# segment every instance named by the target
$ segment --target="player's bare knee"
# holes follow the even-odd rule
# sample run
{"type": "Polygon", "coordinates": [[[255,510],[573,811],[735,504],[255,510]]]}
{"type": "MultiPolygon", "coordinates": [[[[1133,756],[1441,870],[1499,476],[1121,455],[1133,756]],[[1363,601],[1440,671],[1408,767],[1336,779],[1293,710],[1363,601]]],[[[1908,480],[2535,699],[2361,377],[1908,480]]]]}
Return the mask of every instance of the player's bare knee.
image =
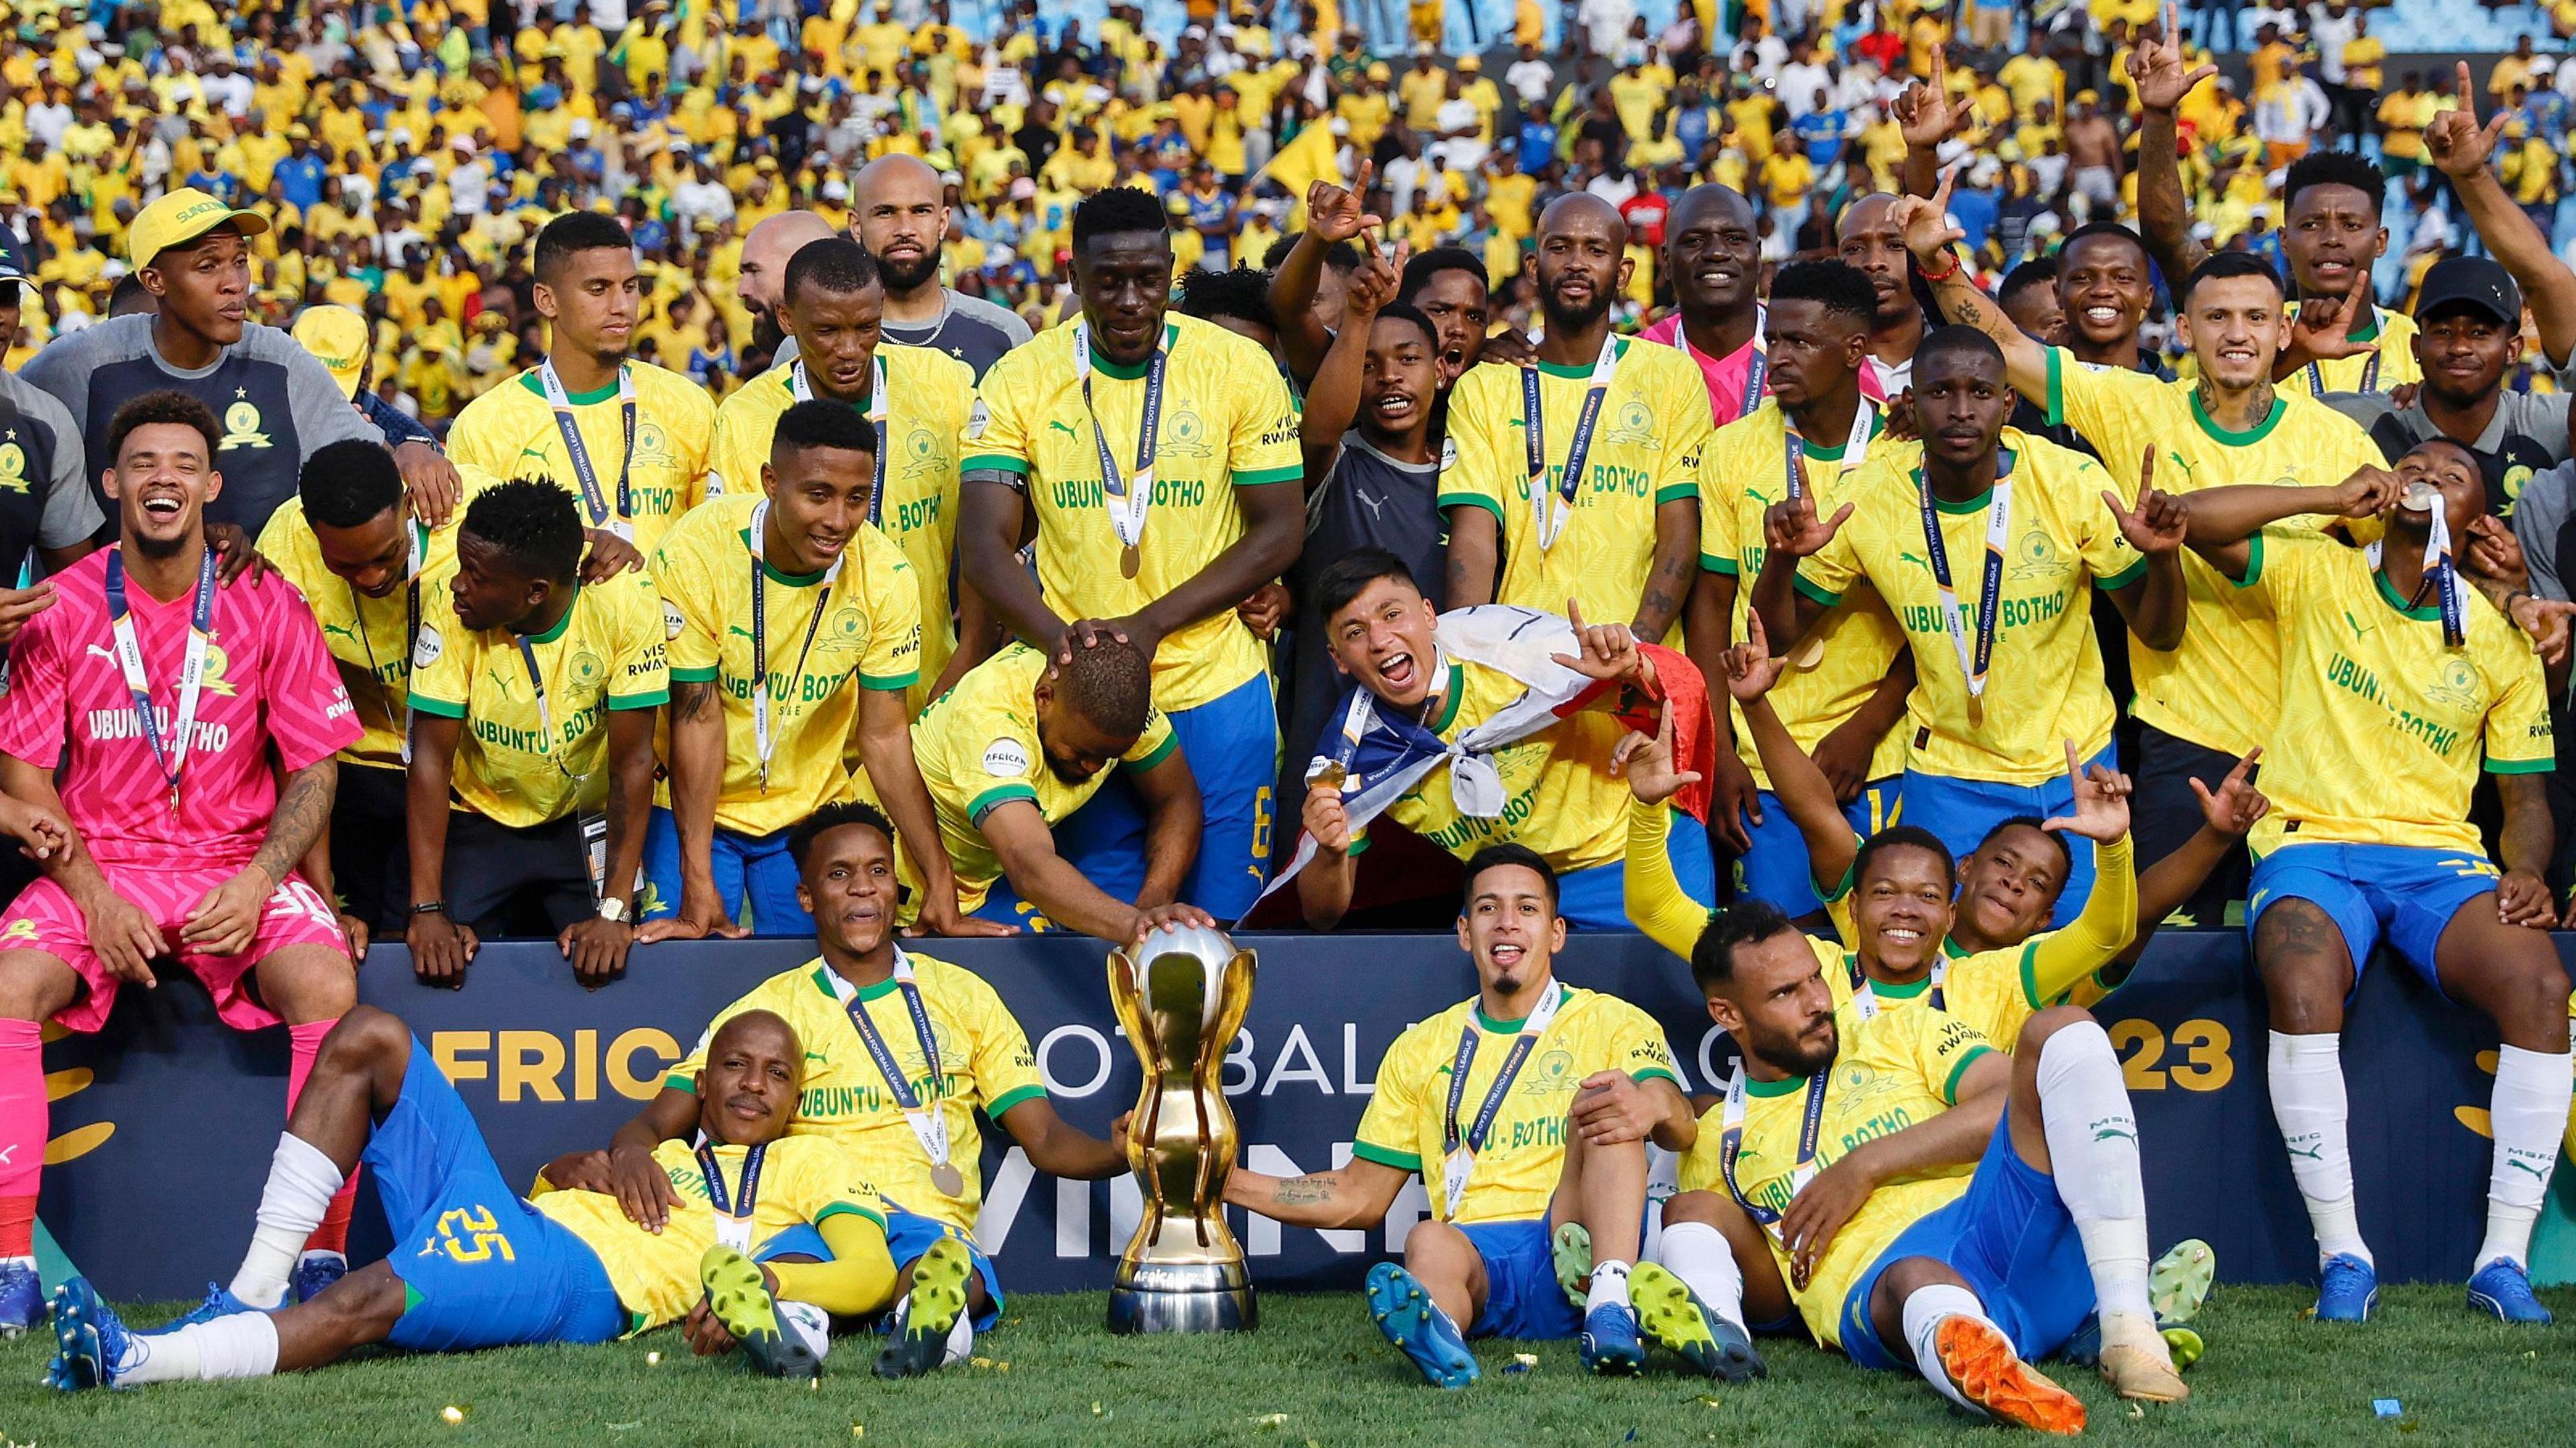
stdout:
{"type": "Polygon", "coordinates": [[[2071,1006],[2054,1006],[2036,1012],[2022,1025],[2014,1054],[2017,1061],[2036,1062],[2041,1050],[2052,1037],[2069,1026],[2094,1024],[2094,1018],[2086,1010],[2071,1006]]]}
{"type": "Polygon", "coordinates": [[[377,1007],[360,1005],[351,1007],[323,1039],[316,1062],[317,1071],[356,1074],[370,1073],[377,1066],[407,1059],[412,1038],[408,1027],[399,1017],[377,1007]]]}
{"type": "Polygon", "coordinates": [[[313,1314],[313,1318],[333,1324],[332,1335],[351,1341],[380,1341],[407,1306],[406,1284],[383,1261],[348,1274],[309,1301],[288,1310],[313,1314]]]}
{"type": "Polygon", "coordinates": [[[2525,1049],[2555,1053],[2569,1048],[2569,977],[2547,937],[2537,932],[2523,932],[2530,937],[2490,964],[2488,984],[2478,993],[2506,1043],[2525,1049]]]}
{"type": "Polygon", "coordinates": [[[1719,1194],[1709,1191],[1696,1190],[1679,1192],[1666,1201],[1662,1220],[1667,1227],[1683,1221],[1716,1226],[1721,1226],[1719,1206],[1732,1206],[1719,1194]]]}
{"type": "Polygon", "coordinates": [[[79,994],[79,979],[63,960],[47,952],[35,950],[0,951],[0,1019],[44,1021],[72,1003],[79,994]]]}
{"type": "Polygon", "coordinates": [[[1474,1254],[1472,1244],[1462,1231],[1452,1224],[1426,1219],[1415,1224],[1406,1237],[1404,1256],[1407,1268],[1419,1274],[1427,1268],[1474,1254]]]}
{"type": "Polygon", "coordinates": [[[292,1024],[341,1019],[356,1006],[354,967],[346,955],[322,946],[298,945],[275,952],[256,966],[255,984],[264,1003],[292,1024]]]}
{"type": "Polygon", "coordinates": [[[2302,899],[2278,902],[2263,913],[2256,928],[2255,953],[2267,995],[2271,1029],[2293,1035],[2332,1033],[2341,1030],[2344,998],[2354,983],[2354,966],[2339,929],[2322,909],[2302,899]]]}

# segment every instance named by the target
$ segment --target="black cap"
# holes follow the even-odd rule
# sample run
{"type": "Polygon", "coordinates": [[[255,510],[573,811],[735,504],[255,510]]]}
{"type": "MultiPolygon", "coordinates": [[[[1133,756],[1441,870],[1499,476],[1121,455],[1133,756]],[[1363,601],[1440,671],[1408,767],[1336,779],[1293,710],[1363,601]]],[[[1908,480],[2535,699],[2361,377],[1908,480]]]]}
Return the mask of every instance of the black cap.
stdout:
{"type": "Polygon", "coordinates": [[[2507,269],[2492,259],[2480,257],[2449,257],[2437,263],[2426,272],[2415,309],[2417,319],[2429,318],[2446,305],[2466,304],[2508,326],[2519,326],[2523,306],[2521,292],[2507,269]]]}

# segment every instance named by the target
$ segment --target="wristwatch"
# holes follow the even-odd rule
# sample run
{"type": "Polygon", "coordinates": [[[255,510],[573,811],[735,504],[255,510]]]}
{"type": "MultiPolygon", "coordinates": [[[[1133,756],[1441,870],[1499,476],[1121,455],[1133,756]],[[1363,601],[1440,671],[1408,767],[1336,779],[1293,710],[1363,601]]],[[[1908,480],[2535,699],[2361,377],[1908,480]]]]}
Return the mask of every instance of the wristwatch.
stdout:
{"type": "Polygon", "coordinates": [[[614,923],[622,923],[627,920],[630,908],[628,901],[615,897],[608,897],[600,900],[597,907],[598,918],[614,923]]]}

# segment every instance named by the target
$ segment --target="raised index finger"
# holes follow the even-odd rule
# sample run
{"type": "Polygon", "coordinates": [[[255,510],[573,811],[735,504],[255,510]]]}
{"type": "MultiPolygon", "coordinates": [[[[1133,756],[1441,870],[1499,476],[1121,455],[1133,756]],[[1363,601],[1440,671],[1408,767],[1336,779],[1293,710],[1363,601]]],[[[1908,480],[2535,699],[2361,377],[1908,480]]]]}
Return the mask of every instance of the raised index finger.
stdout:
{"type": "Polygon", "coordinates": [[[1581,636],[1586,626],[1581,618],[1577,601],[1569,596],[1567,608],[1567,616],[1571,625],[1578,635],[1578,643],[1582,642],[1581,636]]]}

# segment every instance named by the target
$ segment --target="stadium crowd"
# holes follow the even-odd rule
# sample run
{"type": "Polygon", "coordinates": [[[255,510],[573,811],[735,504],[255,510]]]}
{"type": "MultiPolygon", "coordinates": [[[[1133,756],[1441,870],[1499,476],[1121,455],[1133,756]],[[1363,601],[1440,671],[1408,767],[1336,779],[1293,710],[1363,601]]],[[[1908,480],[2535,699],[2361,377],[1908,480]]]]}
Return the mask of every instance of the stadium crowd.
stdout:
{"type": "Polygon", "coordinates": [[[2391,959],[2495,1024],[2494,1165],[2470,1306],[2543,1324],[2525,1258],[2570,1112],[2569,981],[2546,932],[2573,910],[2556,731],[2569,670],[2576,274],[2557,252],[2575,70],[2534,49],[2390,85],[2364,10],[2095,4],[1698,8],[1658,33],[1623,0],[1518,4],[1507,54],[1443,54],[1444,7],[1409,6],[1410,44],[1382,57],[1333,5],[1190,3],[1174,38],[1119,3],[1096,32],[1027,3],[971,34],[940,0],[778,4],[215,8],[24,7],[1,42],[1,557],[26,560],[0,599],[0,828],[26,846],[0,928],[0,1331],[52,1320],[61,1388],[269,1374],[380,1341],[418,1350],[608,1338],[666,1322],[776,1374],[814,1373],[834,1324],[891,1314],[887,1376],[958,1361],[1003,1301],[974,1231],[981,1118],[1068,1179],[1127,1172],[1132,1148],[1059,1119],[1016,1020],[934,937],[1454,921],[1480,989],[1388,1050],[1349,1166],[1292,1180],[1234,1171],[1230,1203],[1318,1229],[1376,1221],[1417,1174],[1439,1208],[1368,1282],[1371,1316],[1436,1385],[1475,1379],[1469,1336],[1577,1337],[1596,1372],[1637,1372],[1651,1342],[1730,1382],[1761,1373],[1754,1333],[1795,1330],[2006,1421],[2070,1432],[2084,1409],[2030,1364],[2064,1354],[2143,1402],[2182,1399],[2207,1249],[2151,1257],[2134,1118],[2095,1004],[2163,924],[2246,930],[2271,1012],[2267,1086],[2318,1244],[2321,1320],[2367,1320],[2378,1284],[2355,1210],[2339,1032],[2360,972],[2391,959]],[[47,1115],[42,1031],[98,1029],[120,990],[174,958],[238,1028],[288,1028],[291,1102],[241,1272],[178,1325],[133,1333],[81,1278],[43,1290],[30,1248],[47,1115]],[[398,938],[424,984],[467,988],[483,941],[549,937],[586,985],[664,939],[812,936],[820,956],[737,1001],[609,1147],[561,1157],[523,1198],[405,1025],[355,1001],[352,961],[398,938]],[[1638,928],[1685,961],[1742,1063],[1697,1101],[1643,1011],[1551,977],[1566,931],[1638,928]],[[362,1162],[417,1256],[349,1271],[346,1218],[362,1162]],[[1641,1236],[1650,1143],[1682,1159],[1652,1257],[1641,1236]],[[2243,98],[2189,35],[2247,53],[2243,98]]]}

